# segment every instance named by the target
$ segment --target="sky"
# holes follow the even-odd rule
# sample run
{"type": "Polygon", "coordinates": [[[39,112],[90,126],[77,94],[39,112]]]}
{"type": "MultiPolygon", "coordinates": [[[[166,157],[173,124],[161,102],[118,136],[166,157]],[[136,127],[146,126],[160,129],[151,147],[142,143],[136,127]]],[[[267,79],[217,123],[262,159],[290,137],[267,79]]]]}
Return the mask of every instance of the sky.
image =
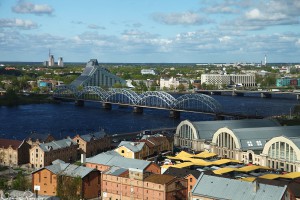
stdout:
{"type": "Polygon", "coordinates": [[[300,0],[26,0],[0,0],[0,61],[15,61],[42,62],[48,59],[49,49],[54,56],[56,63],[59,57],[63,57],[64,62],[85,62],[95,58],[101,63],[222,63],[250,62],[259,63],[264,60],[266,54],[268,63],[274,63],[283,62],[287,63],[300,62],[300,0]]]}

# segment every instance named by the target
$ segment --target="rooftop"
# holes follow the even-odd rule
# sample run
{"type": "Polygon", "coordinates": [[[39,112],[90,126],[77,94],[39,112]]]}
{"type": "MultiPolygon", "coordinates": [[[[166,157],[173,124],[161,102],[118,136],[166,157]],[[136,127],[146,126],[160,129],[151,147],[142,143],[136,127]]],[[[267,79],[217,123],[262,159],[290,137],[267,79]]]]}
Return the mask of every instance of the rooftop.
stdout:
{"type": "Polygon", "coordinates": [[[39,144],[40,148],[45,152],[48,152],[52,150],[62,149],[63,148],[70,147],[72,145],[77,145],[77,143],[75,143],[72,139],[68,137],[68,138],[60,140],[49,142],[50,143],[45,143],[39,144]]]}
{"type": "Polygon", "coordinates": [[[166,184],[171,181],[175,179],[176,177],[171,175],[159,174],[151,174],[151,175],[145,178],[144,181],[146,182],[150,182],[158,184],[166,184]]]}
{"type": "Polygon", "coordinates": [[[260,199],[267,200],[281,200],[286,190],[286,186],[282,186],[270,185],[261,183],[253,182],[249,182],[238,180],[208,175],[202,174],[199,178],[192,191],[193,196],[200,196],[210,198],[223,199],[242,200],[240,199],[247,200],[262,200],[260,199]]]}

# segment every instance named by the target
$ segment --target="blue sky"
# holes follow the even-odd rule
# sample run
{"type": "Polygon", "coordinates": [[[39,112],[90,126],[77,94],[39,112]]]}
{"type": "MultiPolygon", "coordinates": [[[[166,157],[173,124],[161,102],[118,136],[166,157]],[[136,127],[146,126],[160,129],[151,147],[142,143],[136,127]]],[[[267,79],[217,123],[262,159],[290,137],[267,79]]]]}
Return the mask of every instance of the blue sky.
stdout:
{"type": "Polygon", "coordinates": [[[63,57],[65,62],[86,62],[92,58],[96,58],[100,62],[125,62],[158,63],[162,62],[175,63],[261,62],[267,53],[268,62],[300,62],[300,0],[294,0],[161,0],[25,0],[0,0],[0,61],[43,61],[48,59],[49,48],[57,61],[58,57],[63,57]]]}

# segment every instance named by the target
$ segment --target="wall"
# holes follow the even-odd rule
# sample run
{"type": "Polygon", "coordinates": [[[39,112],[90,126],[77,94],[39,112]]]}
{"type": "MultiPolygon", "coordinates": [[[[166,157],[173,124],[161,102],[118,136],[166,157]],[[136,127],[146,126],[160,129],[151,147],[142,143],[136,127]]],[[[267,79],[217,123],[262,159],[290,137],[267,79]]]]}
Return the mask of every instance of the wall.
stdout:
{"type": "Polygon", "coordinates": [[[32,191],[34,191],[34,185],[36,185],[40,186],[40,191],[38,191],[38,194],[43,195],[55,196],[56,194],[57,180],[57,176],[50,171],[46,169],[43,169],[39,171],[32,174],[32,184],[33,186],[32,191]]]}

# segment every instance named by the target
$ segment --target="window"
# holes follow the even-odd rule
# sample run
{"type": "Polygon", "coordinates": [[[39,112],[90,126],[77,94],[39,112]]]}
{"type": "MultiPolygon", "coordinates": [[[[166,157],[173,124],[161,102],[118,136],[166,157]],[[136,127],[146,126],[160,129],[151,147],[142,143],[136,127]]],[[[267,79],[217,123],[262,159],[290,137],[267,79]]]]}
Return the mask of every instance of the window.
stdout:
{"type": "Polygon", "coordinates": [[[38,152],[38,149],[36,149],[36,152],[38,152]]]}
{"type": "Polygon", "coordinates": [[[191,184],[190,186],[190,190],[191,190],[193,186],[191,184]]]}
{"type": "Polygon", "coordinates": [[[260,141],[256,141],[257,146],[262,146],[262,142],[260,141]]]}
{"type": "Polygon", "coordinates": [[[247,145],[249,146],[253,146],[252,141],[247,141],[247,145]]]}
{"type": "Polygon", "coordinates": [[[124,153],[124,150],[122,150],[121,153],[124,153]]]}
{"type": "Polygon", "coordinates": [[[190,182],[192,182],[192,178],[190,178],[190,182]]]}

